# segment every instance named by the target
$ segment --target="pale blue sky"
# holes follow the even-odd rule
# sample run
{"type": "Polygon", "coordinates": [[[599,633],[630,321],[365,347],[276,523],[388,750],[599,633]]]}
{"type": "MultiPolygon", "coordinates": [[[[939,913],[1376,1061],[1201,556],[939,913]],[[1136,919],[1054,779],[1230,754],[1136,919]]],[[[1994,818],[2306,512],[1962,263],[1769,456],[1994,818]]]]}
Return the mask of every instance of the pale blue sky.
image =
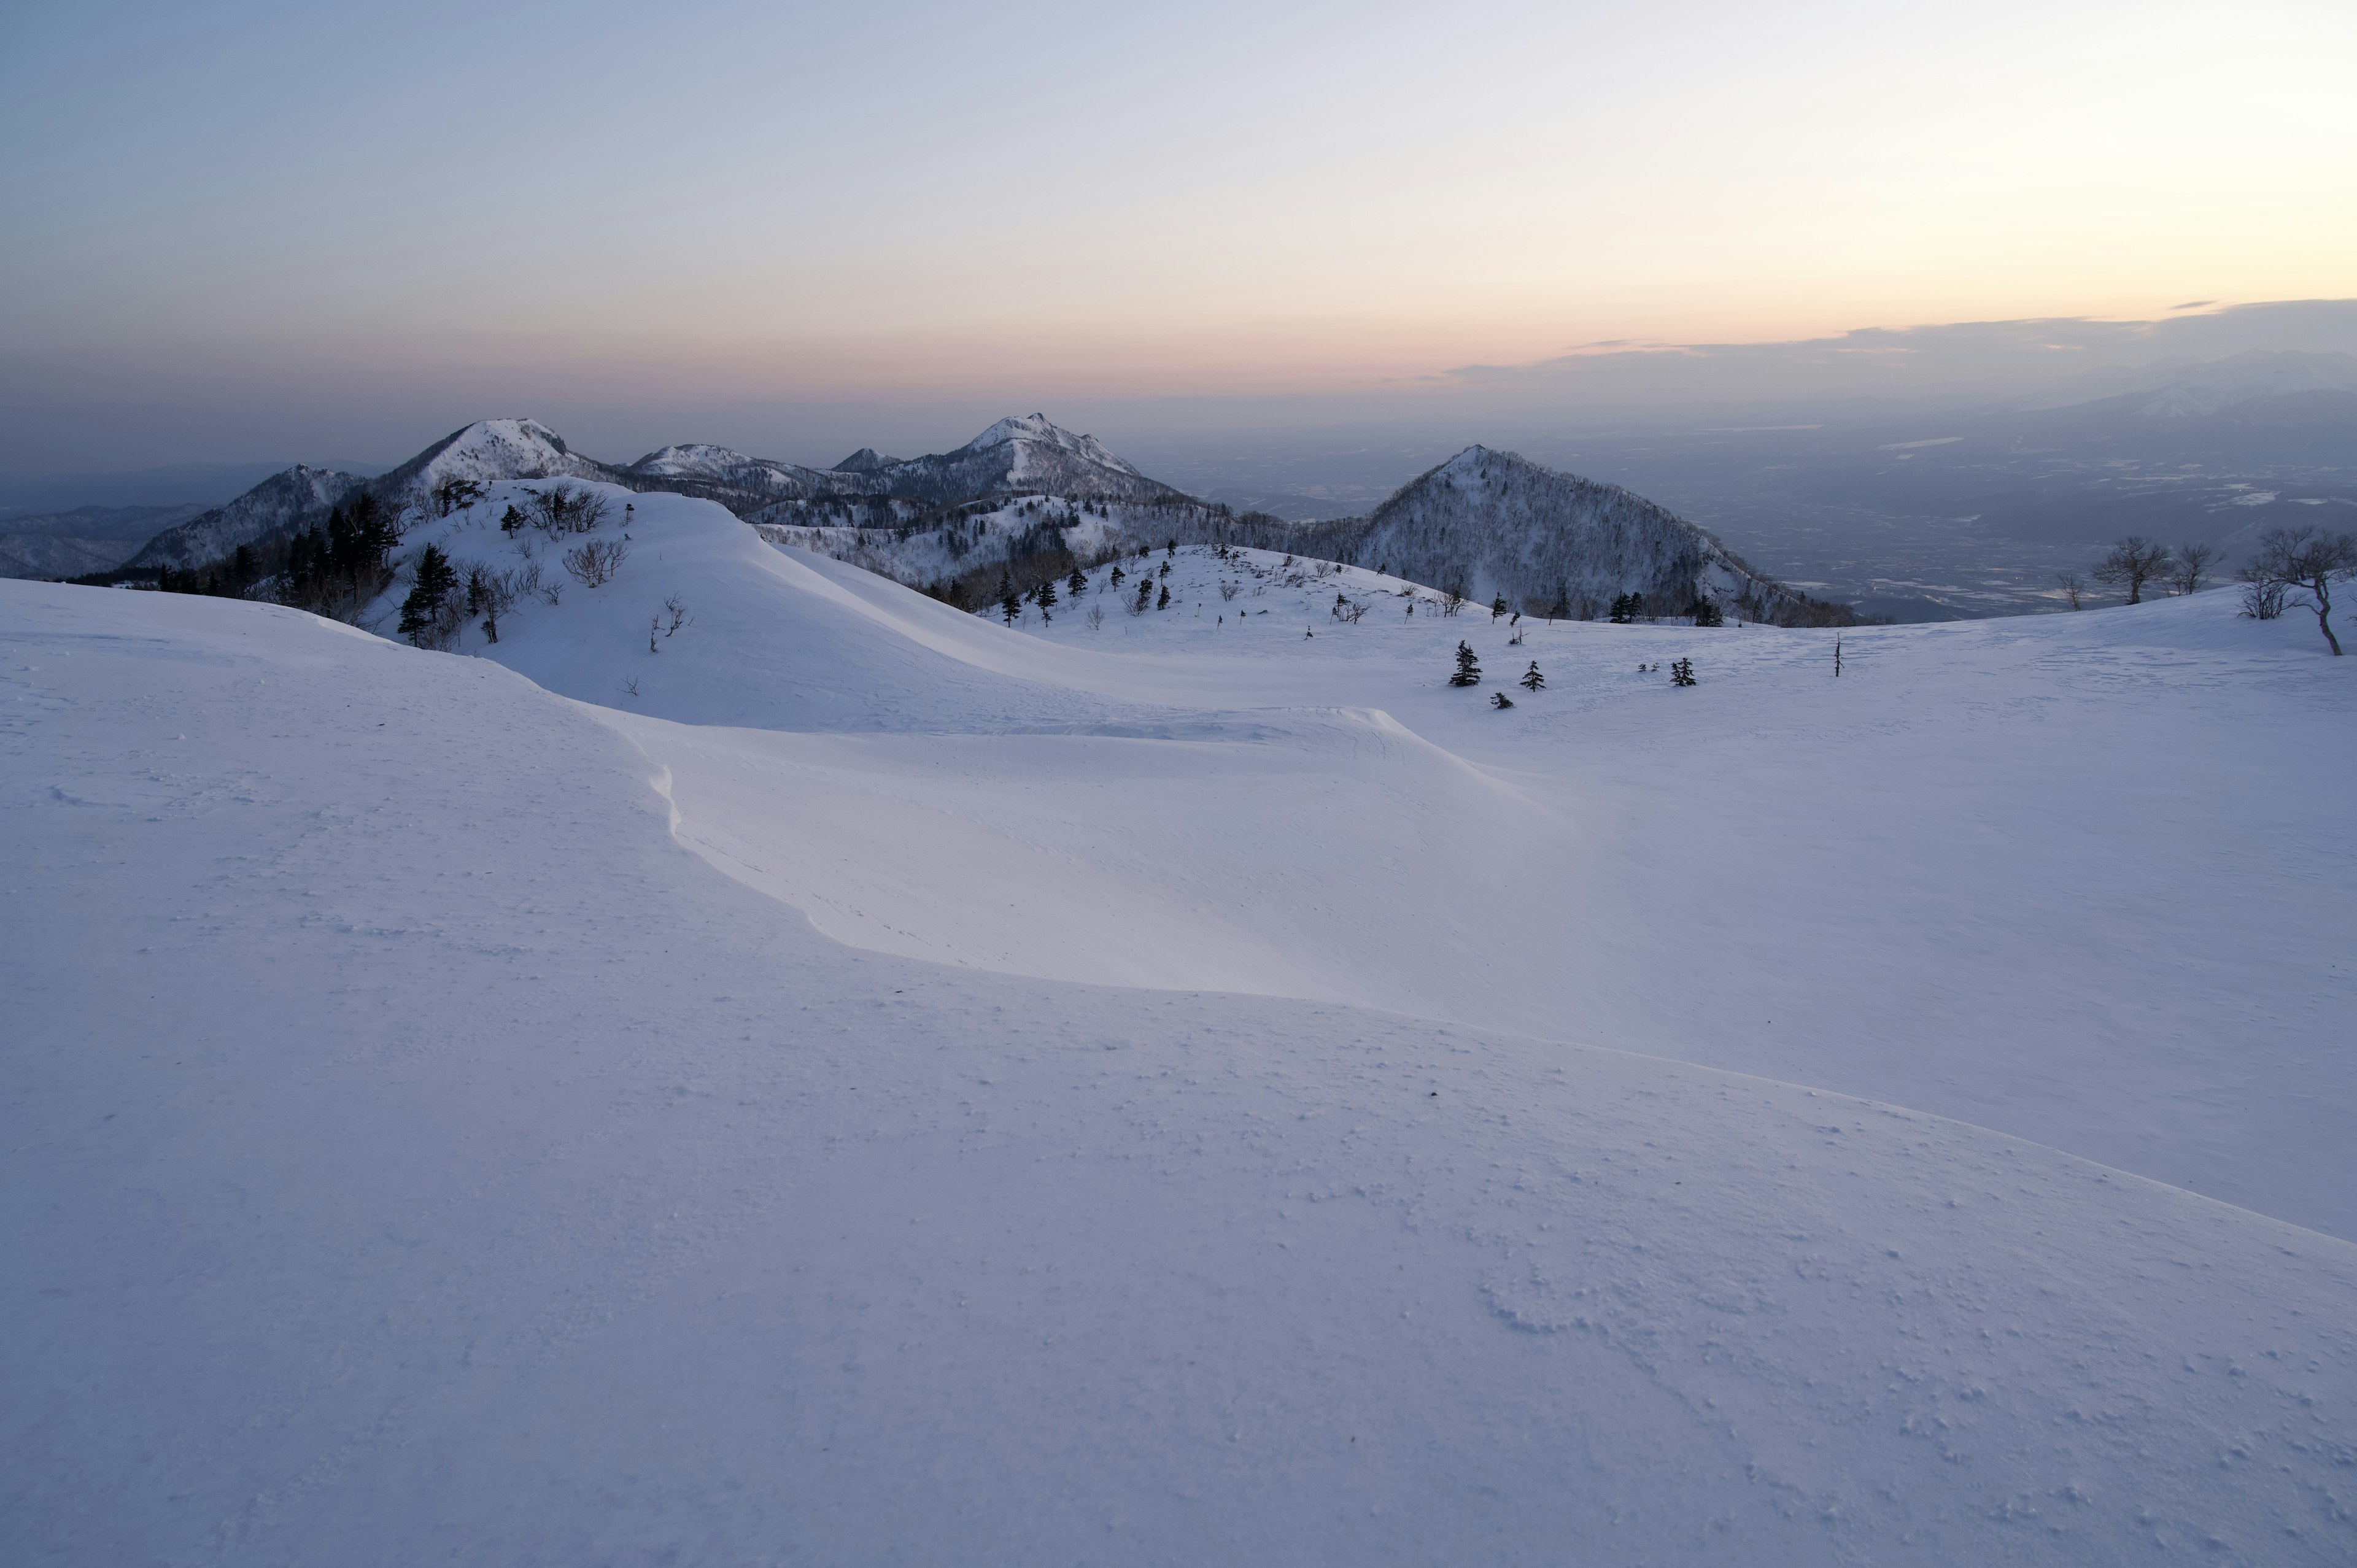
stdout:
{"type": "Polygon", "coordinates": [[[393,456],[479,413],[536,413],[603,453],[694,435],[820,456],[855,423],[910,446],[957,435],[982,413],[1049,406],[1074,421],[1181,405],[1197,424],[1251,423],[1270,400],[1411,407],[1466,364],[1533,365],[1598,338],[1752,343],[1915,323],[2038,317],[2158,317],[2177,303],[2357,295],[2357,10],[2343,5],[1553,5],[1478,4],[667,5],[16,5],[0,29],[0,469],[305,452],[393,456]]]}

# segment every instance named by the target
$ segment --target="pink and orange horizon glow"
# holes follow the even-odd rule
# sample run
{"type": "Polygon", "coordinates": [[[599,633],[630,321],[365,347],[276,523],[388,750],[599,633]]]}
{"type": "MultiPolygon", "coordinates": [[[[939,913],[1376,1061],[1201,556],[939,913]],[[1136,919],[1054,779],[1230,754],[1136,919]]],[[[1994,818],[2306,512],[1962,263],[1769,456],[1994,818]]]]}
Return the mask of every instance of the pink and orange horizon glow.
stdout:
{"type": "Polygon", "coordinates": [[[0,398],[17,425],[0,467],[27,467],[132,432],[159,453],[269,448],[274,428],[328,441],[396,411],[432,428],[523,403],[608,425],[629,411],[857,401],[1023,407],[1181,399],[1248,406],[1265,398],[1414,396],[1463,367],[1536,365],[1599,342],[1748,344],[1827,338],[1864,327],[2023,319],[2167,320],[2182,306],[2357,296],[2357,13],[2341,5],[1987,5],[1964,12],[1853,5],[1193,5],[1139,14],[1077,5],[810,6],[371,7],[250,1],[206,10],[109,4],[10,19],[1,58],[0,398]]]}

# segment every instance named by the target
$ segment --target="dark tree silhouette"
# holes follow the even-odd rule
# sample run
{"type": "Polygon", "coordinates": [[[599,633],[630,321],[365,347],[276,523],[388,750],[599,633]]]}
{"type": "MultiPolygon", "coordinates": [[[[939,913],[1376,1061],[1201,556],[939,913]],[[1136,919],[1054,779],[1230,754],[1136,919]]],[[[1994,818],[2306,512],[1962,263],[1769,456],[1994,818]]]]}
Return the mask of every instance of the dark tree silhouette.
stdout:
{"type": "Polygon", "coordinates": [[[2257,588],[2274,586],[2305,596],[2292,602],[2313,611],[2333,656],[2344,652],[2330,623],[2332,584],[2357,576],[2357,534],[2324,535],[2310,526],[2295,530],[2273,529],[2262,534],[2258,553],[2240,575],[2257,588]]]}
{"type": "Polygon", "coordinates": [[[425,647],[429,639],[438,634],[441,614],[447,596],[457,585],[457,573],[440,548],[429,543],[424,546],[415,564],[414,587],[403,604],[397,630],[415,646],[425,647]]]}
{"type": "Polygon", "coordinates": [[[2133,534],[2116,542],[2091,573],[2099,583],[2126,588],[2127,604],[2139,604],[2145,585],[2161,576],[2172,562],[2168,547],[2133,534]]]}

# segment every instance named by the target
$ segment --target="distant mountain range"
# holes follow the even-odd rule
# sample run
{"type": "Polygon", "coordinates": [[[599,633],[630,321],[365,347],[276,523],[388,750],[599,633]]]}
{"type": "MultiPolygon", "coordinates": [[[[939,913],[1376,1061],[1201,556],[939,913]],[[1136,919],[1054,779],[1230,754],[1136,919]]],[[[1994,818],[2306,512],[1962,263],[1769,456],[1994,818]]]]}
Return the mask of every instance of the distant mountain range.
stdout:
{"type": "Polygon", "coordinates": [[[1002,420],[952,452],[900,459],[865,447],[827,470],[749,456],[708,444],[669,446],[623,466],[576,454],[554,430],[527,418],[490,419],[461,428],[377,478],[298,466],[158,534],[111,576],[207,569],[247,545],[263,554],[364,492],[397,511],[425,516],[442,506],[454,483],[572,478],[708,498],[785,541],[827,551],[914,584],[946,592],[953,577],[994,580],[1017,566],[1034,575],[1082,547],[1065,534],[1084,514],[1095,519],[1086,549],[1098,552],[1171,542],[1243,544],[1370,565],[1485,601],[1501,596],[1517,607],[1593,618],[1622,594],[1641,595],[1652,614],[1683,615],[1706,597],[1735,616],[1788,623],[1841,623],[1849,612],[1801,595],[1743,562],[1709,532],[1635,494],[1477,446],[1415,479],[1367,516],[1300,524],[1201,501],[1145,474],[1091,436],[1069,432],[1038,413],[1002,420]],[[1002,512],[1018,527],[974,527],[976,517],[1002,512]]]}
{"type": "Polygon", "coordinates": [[[186,503],[176,505],[86,505],[61,511],[7,519],[0,527],[0,577],[45,578],[69,577],[108,571],[123,564],[160,531],[175,525],[205,510],[200,504],[186,503]]]}

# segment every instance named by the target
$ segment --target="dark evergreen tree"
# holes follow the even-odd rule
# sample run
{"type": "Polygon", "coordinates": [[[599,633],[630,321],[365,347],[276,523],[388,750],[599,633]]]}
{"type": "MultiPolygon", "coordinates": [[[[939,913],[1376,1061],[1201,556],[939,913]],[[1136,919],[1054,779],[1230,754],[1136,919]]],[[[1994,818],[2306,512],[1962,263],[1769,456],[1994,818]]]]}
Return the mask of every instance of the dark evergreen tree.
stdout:
{"type": "Polygon", "coordinates": [[[1505,597],[1501,594],[1494,597],[1491,609],[1493,623],[1506,614],[1508,607],[1505,597]]]}
{"type": "Polygon", "coordinates": [[[1520,680],[1519,683],[1528,691],[1535,692],[1544,688],[1544,678],[1534,660],[1525,673],[1520,680]]]}
{"type": "Polygon", "coordinates": [[[1075,564],[1067,581],[1067,589],[1070,596],[1075,599],[1087,592],[1088,581],[1084,573],[1079,565],[1075,564]]]}
{"type": "Polygon", "coordinates": [[[1167,583],[1161,586],[1158,599],[1156,605],[1157,610],[1168,608],[1171,596],[1167,583]]]}
{"type": "Polygon", "coordinates": [[[1053,578],[1041,580],[1036,591],[1035,597],[1043,611],[1055,605],[1059,600],[1053,578]]]}
{"type": "Polygon", "coordinates": [[[1716,628],[1723,625],[1723,612],[1717,604],[1706,596],[1698,596],[1695,602],[1692,613],[1695,625],[1699,628],[1716,628]]]}
{"type": "Polygon", "coordinates": [[[999,608],[1007,625],[1011,627],[1021,615],[1022,602],[1011,581],[1011,577],[1003,575],[999,592],[999,608]]]}
{"type": "Polygon", "coordinates": [[[1671,668],[1674,685],[1684,687],[1698,684],[1693,671],[1690,659],[1682,659],[1673,662],[1671,668]]]}
{"type": "Polygon", "coordinates": [[[1503,692],[1493,693],[1492,699],[1492,707],[1501,710],[1509,709],[1515,705],[1512,700],[1507,697],[1503,692]]]}
{"type": "Polygon", "coordinates": [[[524,516],[512,503],[505,508],[500,525],[503,532],[511,533],[525,524],[526,520],[524,516]]]}
{"type": "Polygon", "coordinates": [[[1460,640],[1455,654],[1456,668],[1448,682],[1453,687],[1467,687],[1478,685],[1481,678],[1481,671],[1475,653],[1465,641],[1460,640]]]}
{"type": "Polygon", "coordinates": [[[457,585],[457,574],[445,554],[431,542],[423,547],[415,564],[414,587],[403,605],[397,630],[420,648],[438,632],[441,615],[447,597],[457,585]]]}
{"type": "Polygon", "coordinates": [[[1109,582],[1111,586],[1117,587],[1121,586],[1125,580],[1125,575],[1120,565],[1116,563],[1114,566],[1110,575],[1109,582]]]}
{"type": "MultiPolygon", "coordinates": [[[[1135,604],[1138,611],[1142,612],[1146,607],[1154,587],[1154,582],[1150,576],[1141,576],[1138,585],[1135,604]]],[[[1167,588],[1165,594],[1167,599],[1167,588]]]]}
{"type": "Polygon", "coordinates": [[[1625,593],[1615,596],[1611,602],[1609,618],[1611,624],[1629,624],[1634,618],[1630,605],[1633,596],[1625,593]]]}
{"type": "Polygon", "coordinates": [[[1550,621],[1560,618],[1566,619],[1570,618],[1571,608],[1566,583],[1559,583],[1557,595],[1546,612],[1550,621]]]}

